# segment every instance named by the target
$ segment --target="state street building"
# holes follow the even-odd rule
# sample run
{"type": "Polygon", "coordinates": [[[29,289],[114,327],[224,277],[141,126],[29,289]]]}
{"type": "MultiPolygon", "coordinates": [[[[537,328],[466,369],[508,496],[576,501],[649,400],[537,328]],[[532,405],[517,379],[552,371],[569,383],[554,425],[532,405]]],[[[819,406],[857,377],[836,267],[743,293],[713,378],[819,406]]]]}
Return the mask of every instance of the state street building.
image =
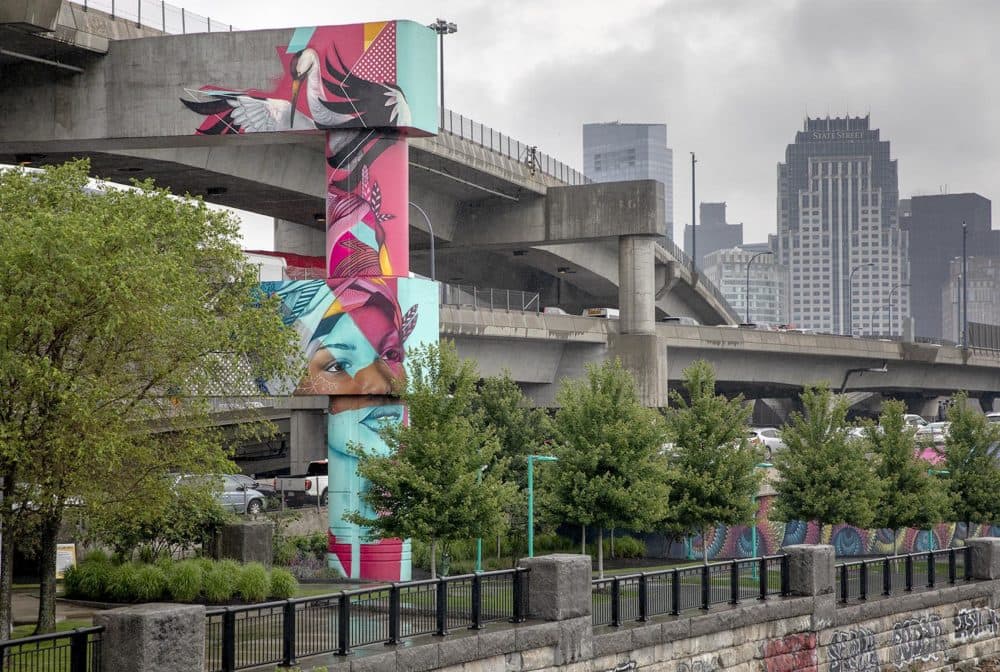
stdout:
{"type": "Polygon", "coordinates": [[[909,274],[906,232],[899,228],[897,162],[890,158],[890,142],[879,139],[879,130],[869,128],[869,117],[806,119],[804,129],[796,133],[795,142],[787,146],[784,163],[778,163],[777,235],[773,244],[779,263],[789,270],[789,320],[798,327],[839,334],[872,335],[901,334],[903,319],[909,315],[909,274]]]}

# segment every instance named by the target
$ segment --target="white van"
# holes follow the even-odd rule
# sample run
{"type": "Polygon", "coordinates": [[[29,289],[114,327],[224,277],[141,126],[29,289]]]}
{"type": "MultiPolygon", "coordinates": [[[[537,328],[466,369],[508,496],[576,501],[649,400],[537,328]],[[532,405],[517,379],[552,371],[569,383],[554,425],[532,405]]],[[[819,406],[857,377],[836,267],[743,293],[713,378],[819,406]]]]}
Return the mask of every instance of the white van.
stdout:
{"type": "Polygon", "coordinates": [[[585,308],[581,315],[588,317],[599,317],[609,319],[619,319],[619,309],[615,308],[585,308]]]}

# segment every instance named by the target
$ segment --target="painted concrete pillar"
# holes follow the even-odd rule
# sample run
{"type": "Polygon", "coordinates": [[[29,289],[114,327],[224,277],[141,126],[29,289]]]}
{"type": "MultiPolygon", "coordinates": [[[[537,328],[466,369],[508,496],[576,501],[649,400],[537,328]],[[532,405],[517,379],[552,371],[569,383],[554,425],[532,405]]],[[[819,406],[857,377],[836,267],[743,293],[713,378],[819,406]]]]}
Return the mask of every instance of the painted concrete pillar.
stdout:
{"type": "Polygon", "coordinates": [[[619,301],[620,313],[619,328],[621,334],[655,334],[655,255],[656,237],[646,235],[628,235],[619,237],[619,301]]]}
{"type": "MultiPolygon", "coordinates": [[[[345,520],[350,511],[373,517],[360,498],[367,486],[356,473],[357,461],[350,449],[356,443],[375,453],[389,450],[378,434],[383,424],[406,422],[406,411],[392,392],[405,377],[405,353],[409,348],[438,340],[438,291],[434,282],[409,276],[408,213],[409,207],[408,136],[434,134],[438,131],[435,33],[422,25],[402,20],[351,25],[297,28],[289,32],[286,44],[275,45],[281,69],[270,89],[239,90],[209,84],[181,99],[184,106],[205,118],[197,130],[198,136],[255,133],[322,133],[325,141],[326,187],[325,234],[323,250],[326,278],[262,283],[266,294],[278,297],[285,321],[299,332],[309,367],[300,381],[261,381],[268,392],[325,398],[329,488],[329,564],[345,577],[385,580],[410,578],[409,544],[401,540],[370,539],[366,531],[345,520]]],[[[303,250],[311,248],[317,241],[278,223],[276,233],[289,234],[303,250]]]]}

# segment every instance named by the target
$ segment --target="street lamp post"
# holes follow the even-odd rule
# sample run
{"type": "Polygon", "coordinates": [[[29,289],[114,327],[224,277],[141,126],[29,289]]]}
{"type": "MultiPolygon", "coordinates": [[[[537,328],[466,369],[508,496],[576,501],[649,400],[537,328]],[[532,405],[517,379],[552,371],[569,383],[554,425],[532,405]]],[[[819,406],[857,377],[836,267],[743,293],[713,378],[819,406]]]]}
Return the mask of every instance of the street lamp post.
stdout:
{"type": "MultiPolygon", "coordinates": [[[[477,536],[476,545],[475,572],[478,573],[482,571],[482,538],[477,536]]],[[[484,465],[478,470],[477,477],[477,486],[482,483],[483,472],[486,470],[488,465],[484,465]]]]}
{"type": "Polygon", "coordinates": [[[532,454],[527,456],[527,477],[528,499],[528,519],[527,523],[528,545],[528,557],[534,557],[534,551],[533,547],[534,537],[533,527],[534,523],[533,509],[534,503],[534,480],[533,473],[535,461],[542,462],[553,462],[558,461],[557,457],[549,455],[536,455],[532,454]]]}
{"type": "Polygon", "coordinates": [[[457,24],[439,18],[433,23],[427,26],[439,35],[439,53],[440,75],[439,83],[440,89],[440,128],[444,129],[444,114],[445,110],[444,101],[444,64],[443,41],[443,35],[457,33],[457,24]]]}
{"type": "Polygon", "coordinates": [[[871,268],[876,265],[872,262],[871,262],[854,267],[849,274],[848,293],[848,303],[847,307],[848,319],[848,335],[853,337],[853,277],[855,273],[863,268],[871,268]]]}
{"type": "Polygon", "coordinates": [[[889,322],[889,336],[891,337],[893,333],[892,311],[893,305],[893,296],[896,291],[897,290],[902,287],[911,287],[911,283],[901,283],[903,284],[898,284],[893,287],[890,292],[888,306],[889,314],[888,324],[889,322]]]}
{"type": "Polygon", "coordinates": [[[696,159],[695,152],[691,152],[691,209],[692,213],[691,222],[692,233],[691,240],[691,267],[692,272],[696,271],[697,264],[696,241],[696,196],[695,187],[696,159]]]}
{"type": "Polygon", "coordinates": [[[963,220],[962,227],[962,308],[961,337],[962,349],[968,349],[968,343],[967,284],[967,224],[963,220]]]}
{"type": "Polygon", "coordinates": [[[746,313],[746,323],[751,324],[749,303],[750,293],[750,267],[754,260],[759,257],[765,255],[773,255],[773,251],[767,250],[754,254],[747,263],[746,276],[746,293],[745,297],[746,313]]]}
{"type": "Polygon", "coordinates": [[[423,216],[429,232],[430,238],[430,269],[432,282],[436,280],[435,249],[435,238],[433,229],[430,218],[422,208],[413,202],[409,202],[409,205],[413,207],[423,216]]]}

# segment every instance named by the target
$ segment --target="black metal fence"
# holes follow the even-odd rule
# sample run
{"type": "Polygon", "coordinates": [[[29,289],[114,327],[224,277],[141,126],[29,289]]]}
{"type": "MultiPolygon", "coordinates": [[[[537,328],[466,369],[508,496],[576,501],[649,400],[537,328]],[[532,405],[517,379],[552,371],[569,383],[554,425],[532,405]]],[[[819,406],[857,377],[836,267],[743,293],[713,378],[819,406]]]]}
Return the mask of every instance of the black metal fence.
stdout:
{"type": "Polygon", "coordinates": [[[734,605],[746,600],[765,600],[773,596],[789,594],[787,554],[749,559],[712,563],[706,565],[618,576],[594,580],[592,584],[592,617],[594,625],[608,625],[616,627],[627,621],[644,621],[655,615],[677,615],[692,609],[709,610],[713,605],[724,604],[734,605]]]}
{"type": "Polygon", "coordinates": [[[387,585],[383,587],[346,591],[337,594],[210,610],[206,615],[206,665],[208,672],[227,672],[270,664],[293,665],[299,657],[330,653],[345,655],[353,648],[377,643],[394,644],[408,638],[426,634],[447,635],[450,630],[482,628],[487,623],[503,621],[520,622],[524,620],[527,603],[527,568],[518,568],[387,585]]]}
{"type": "Polygon", "coordinates": [[[78,628],[71,631],[39,635],[0,642],[0,668],[5,672],[98,672],[101,668],[101,659],[103,627],[78,628]]]}
{"type": "Polygon", "coordinates": [[[971,580],[971,547],[962,547],[850,562],[837,565],[837,591],[840,604],[846,604],[852,601],[863,601],[873,597],[884,596],[932,588],[937,585],[950,584],[971,580]]]}

